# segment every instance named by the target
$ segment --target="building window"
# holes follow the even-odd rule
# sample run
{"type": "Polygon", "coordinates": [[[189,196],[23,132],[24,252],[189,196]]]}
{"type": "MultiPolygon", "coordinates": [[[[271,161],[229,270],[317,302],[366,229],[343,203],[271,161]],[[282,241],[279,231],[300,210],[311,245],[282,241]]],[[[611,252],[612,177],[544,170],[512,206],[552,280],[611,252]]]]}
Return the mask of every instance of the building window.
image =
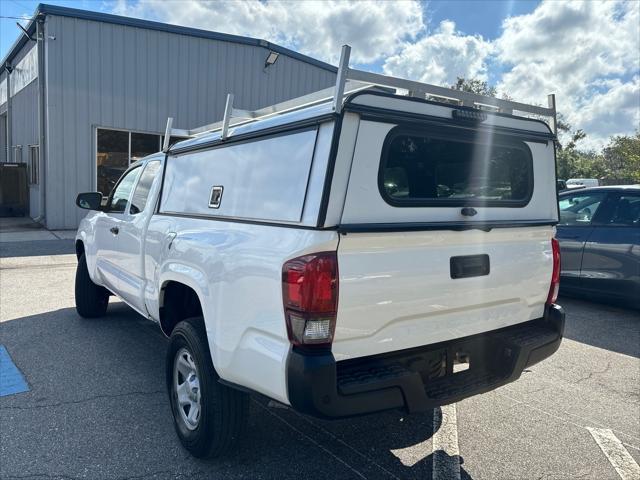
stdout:
{"type": "Polygon", "coordinates": [[[37,69],[37,46],[34,46],[24,57],[24,58],[17,63],[11,75],[11,95],[12,97],[36,79],[38,74],[37,69]]]}
{"type": "Polygon", "coordinates": [[[107,197],[122,174],[126,171],[129,165],[129,132],[116,130],[98,129],[97,134],[97,190],[107,197]]]}
{"type": "Polygon", "coordinates": [[[7,96],[8,92],[7,91],[7,83],[6,79],[3,79],[0,83],[0,105],[2,105],[7,102],[7,96]]]}
{"type": "Polygon", "coordinates": [[[158,152],[161,148],[159,135],[146,134],[140,133],[135,133],[131,132],[131,138],[130,163],[134,162],[148,155],[158,152]]]}
{"type": "MultiPolygon", "coordinates": [[[[97,190],[107,197],[120,177],[132,163],[148,155],[158,152],[162,149],[163,136],[161,135],[127,131],[97,128],[97,190]]],[[[169,138],[172,144],[184,139],[184,137],[173,137],[169,138]]]]}
{"type": "Polygon", "coordinates": [[[29,145],[29,183],[32,185],[37,185],[39,182],[39,145],[29,145]]]}
{"type": "Polygon", "coordinates": [[[3,114],[0,114],[0,162],[5,162],[10,161],[9,152],[8,140],[7,121],[7,113],[3,114]]]}

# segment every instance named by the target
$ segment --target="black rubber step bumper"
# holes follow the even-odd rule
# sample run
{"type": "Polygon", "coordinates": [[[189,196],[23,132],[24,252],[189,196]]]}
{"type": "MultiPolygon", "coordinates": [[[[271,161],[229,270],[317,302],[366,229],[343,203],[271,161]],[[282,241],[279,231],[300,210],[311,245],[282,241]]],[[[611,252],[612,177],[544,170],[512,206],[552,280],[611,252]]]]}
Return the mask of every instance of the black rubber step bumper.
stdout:
{"type": "Polygon", "coordinates": [[[424,411],[494,389],[518,379],[524,369],[547,358],[559,348],[564,331],[565,313],[557,304],[546,307],[544,317],[502,329],[428,346],[351,360],[336,362],[331,352],[316,353],[291,350],[287,364],[287,382],[289,401],[294,410],[321,418],[342,418],[391,409],[405,409],[410,412],[424,411]],[[470,358],[468,369],[454,374],[454,360],[470,358]]]}

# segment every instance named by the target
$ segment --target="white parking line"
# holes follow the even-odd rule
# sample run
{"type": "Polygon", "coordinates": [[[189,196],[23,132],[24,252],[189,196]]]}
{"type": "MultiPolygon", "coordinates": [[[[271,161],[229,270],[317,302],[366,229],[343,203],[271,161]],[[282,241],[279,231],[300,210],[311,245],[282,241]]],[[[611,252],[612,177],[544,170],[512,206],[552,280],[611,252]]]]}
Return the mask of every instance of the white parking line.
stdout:
{"type": "MultiPolygon", "coordinates": [[[[590,424],[605,427],[607,426],[591,418],[586,417],[569,412],[563,410],[561,413],[580,419],[583,423],[577,423],[545,410],[532,404],[505,394],[498,392],[493,392],[493,394],[503,397],[517,404],[519,404],[567,424],[569,424],[581,428],[589,428],[584,424],[590,424]]],[[[640,437],[617,429],[611,429],[614,433],[640,441],[640,437]]],[[[627,446],[640,451],[640,447],[626,442],[622,442],[627,446]]]]}
{"type": "Polygon", "coordinates": [[[434,410],[434,425],[440,424],[440,428],[435,432],[432,439],[433,443],[433,459],[432,480],[460,480],[461,476],[459,456],[456,405],[452,404],[434,410]]]}
{"type": "Polygon", "coordinates": [[[587,427],[587,429],[591,434],[609,461],[618,473],[622,480],[635,480],[640,479],[640,467],[625,448],[622,443],[613,433],[611,429],[602,429],[587,427]]]}

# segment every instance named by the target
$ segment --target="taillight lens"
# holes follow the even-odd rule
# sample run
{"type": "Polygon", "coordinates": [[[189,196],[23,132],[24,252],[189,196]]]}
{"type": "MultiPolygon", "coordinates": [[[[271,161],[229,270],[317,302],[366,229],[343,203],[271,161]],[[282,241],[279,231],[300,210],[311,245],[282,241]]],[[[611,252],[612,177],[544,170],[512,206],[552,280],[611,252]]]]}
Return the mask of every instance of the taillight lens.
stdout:
{"type": "Polygon", "coordinates": [[[300,346],[305,345],[330,345],[333,339],[337,312],[338,298],[338,274],[337,257],[335,252],[321,252],[298,257],[284,263],[282,275],[283,301],[289,339],[292,344],[300,346]]]}
{"type": "Polygon", "coordinates": [[[553,262],[553,268],[550,287],[546,304],[549,305],[553,304],[557,299],[559,290],[560,278],[560,248],[558,240],[555,238],[551,239],[553,262]]]}

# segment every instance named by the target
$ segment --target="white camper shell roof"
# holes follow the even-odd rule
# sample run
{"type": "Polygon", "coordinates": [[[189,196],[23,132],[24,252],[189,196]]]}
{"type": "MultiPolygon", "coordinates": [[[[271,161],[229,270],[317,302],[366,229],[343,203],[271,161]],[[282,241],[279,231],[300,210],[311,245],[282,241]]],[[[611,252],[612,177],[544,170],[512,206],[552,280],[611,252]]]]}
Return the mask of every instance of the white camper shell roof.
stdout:
{"type": "Polygon", "coordinates": [[[349,68],[350,47],[346,44],[342,49],[336,86],[254,111],[250,111],[234,108],[234,94],[228,93],[223,120],[192,129],[173,128],[173,118],[168,118],[163,151],[178,151],[223,142],[229,138],[277,128],[290,124],[298,124],[340,114],[344,108],[366,107],[404,112],[409,114],[422,115],[420,104],[441,104],[449,116],[452,109],[470,112],[469,115],[482,115],[485,126],[507,126],[506,116],[512,127],[514,118],[522,119],[518,129],[554,138],[557,133],[555,94],[547,95],[547,107],[505,100],[379,74],[349,68]],[[171,136],[192,137],[170,147],[169,142],[171,136]],[[394,102],[388,102],[390,96],[394,102]]]}

